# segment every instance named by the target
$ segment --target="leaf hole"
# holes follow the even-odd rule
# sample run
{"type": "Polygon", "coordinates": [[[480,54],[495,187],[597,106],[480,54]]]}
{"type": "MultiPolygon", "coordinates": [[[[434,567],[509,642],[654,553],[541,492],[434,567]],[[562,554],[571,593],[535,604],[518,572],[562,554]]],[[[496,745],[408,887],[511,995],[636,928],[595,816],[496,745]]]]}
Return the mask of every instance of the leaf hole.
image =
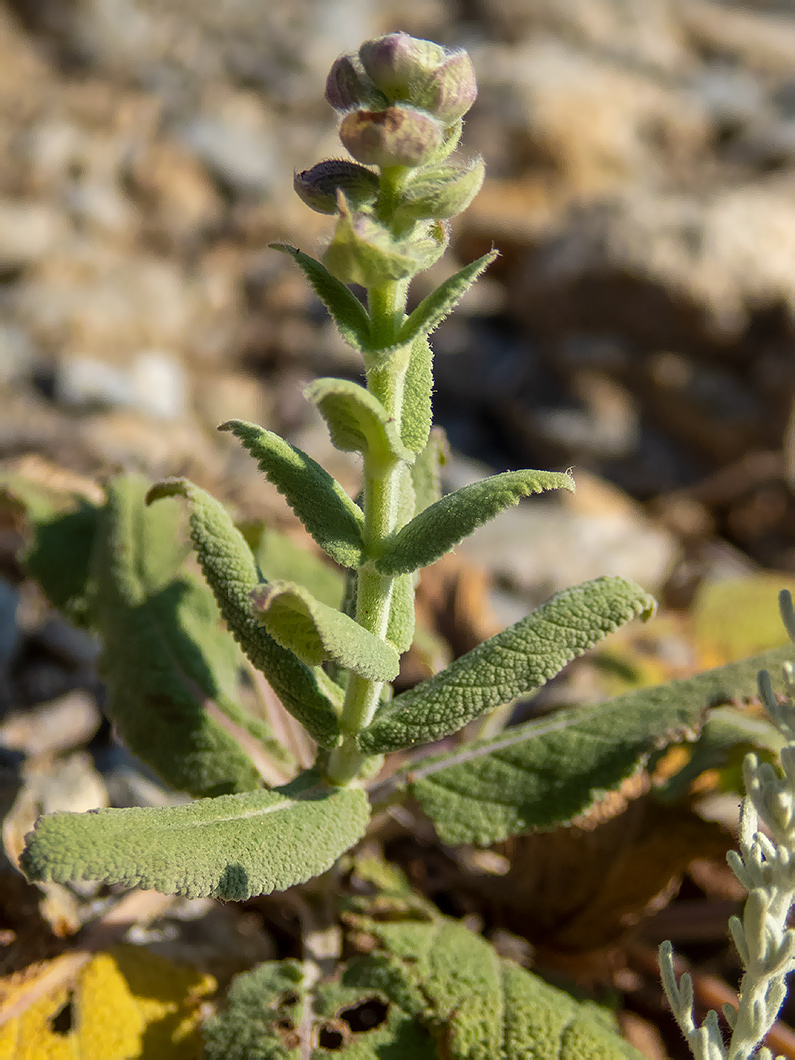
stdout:
{"type": "Polygon", "coordinates": [[[345,1039],[343,1033],[332,1025],[325,1025],[320,1030],[318,1038],[318,1045],[324,1049],[334,1051],[342,1049],[345,1043],[345,1039]]]}
{"type": "Polygon", "coordinates": [[[372,1030],[385,1022],[388,1012],[388,1005],[375,996],[364,1000],[358,1004],[340,1012],[338,1018],[347,1023],[353,1033],[362,1033],[372,1030]]]}
{"type": "Polygon", "coordinates": [[[58,1035],[65,1036],[71,1032],[74,1022],[74,1011],[72,994],[70,994],[65,1002],[55,1015],[50,1018],[50,1027],[53,1033],[58,1035]]]}
{"type": "Polygon", "coordinates": [[[291,1007],[297,1005],[300,1000],[300,996],[295,991],[288,991],[281,996],[278,1002],[278,1007],[291,1007]]]}

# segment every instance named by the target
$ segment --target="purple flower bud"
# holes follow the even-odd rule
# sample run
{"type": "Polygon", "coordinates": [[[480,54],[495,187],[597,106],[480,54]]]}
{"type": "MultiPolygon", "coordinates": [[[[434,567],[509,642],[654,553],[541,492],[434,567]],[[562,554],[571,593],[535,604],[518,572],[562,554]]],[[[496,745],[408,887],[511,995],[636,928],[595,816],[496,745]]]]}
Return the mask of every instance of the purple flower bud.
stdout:
{"type": "Polygon", "coordinates": [[[311,208],[319,213],[332,214],[337,213],[337,191],[341,190],[350,204],[357,209],[374,202],[380,192],[380,180],[376,173],[356,163],[341,159],[332,159],[321,162],[310,169],[294,174],[294,189],[301,199],[311,208]]]}
{"type": "Polygon", "coordinates": [[[402,31],[364,42],[359,49],[359,57],[365,71],[375,85],[391,99],[413,101],[412,90],[423,83],[444,61],[447,54],[444,48],[432,42],[414,38],[402,31]]]}
{"type": "Polygon", "coordinates": [[[443,126],[429,115],[412,107],[392,106],[381,111],[357,110],[349,112],[344,118],[339,131],[340,138],[347,149],[359,162],[382,167],[401,166],[414,167],[422,165],[431,159],[442,142],[444,131],[443,126]]]}
{"type": "Polygon", "coordinates": [[[355,55],[343,55],[333,63],[327,78],[325,95],[327,100],[333,108],[339,111],[345,111],[357,106],[368,106],[373,107],[386,106],[388,101],[362,70],[360,62],[355,55]]]}
{"type": "Polygon", "coordinates": [[[468,53],[462,50],[454,53],[432,73],[428,80],[412,101],[418,106],[428,111],[445,124],[449,124],[458,120],[470,109],[477,96],[477,84],[474,66],[468,53]]]}

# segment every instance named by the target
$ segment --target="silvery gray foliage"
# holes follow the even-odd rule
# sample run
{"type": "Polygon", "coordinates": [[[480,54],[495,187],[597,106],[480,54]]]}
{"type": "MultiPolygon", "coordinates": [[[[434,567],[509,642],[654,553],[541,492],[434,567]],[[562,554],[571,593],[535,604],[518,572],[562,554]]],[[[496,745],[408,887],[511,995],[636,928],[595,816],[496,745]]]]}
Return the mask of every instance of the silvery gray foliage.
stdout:
{"type": "MultiPolygon", "coordinates": [[[[787,995],[787,977],[795,968],[795,930],[788,927],[789,914],[795,902],[795,672],[791,663],[782,667],[786,698],[776,697],[768,671],[759,672],[759,694],[775,726],[787,742],[781,753],[780,772],[753,754],[747,755],[742,769],[747,794],[743,802],[740,818],[739,852],[731,851],[726,858],[736,877],[749,894],[741,918],[733,915],[728,926],[744,968],[737,1008],[725,1005],[722,1011],[731,1032],[728,1046],[724,1042],[716,1011],[710,1011],[700,1026],[695,1023],[693,981],[686,972],[677,983],[673,965],[673,952],[669,941],[660,946],[660,961],[663,983],[671,1008],[696,1060],[774,1060],[772,1051],[761,1044],[776,1018],[787,995]]],[[[795,615],[789,591],[780,593],[780,613],[791,639],[795,642],[795,615]]]]}

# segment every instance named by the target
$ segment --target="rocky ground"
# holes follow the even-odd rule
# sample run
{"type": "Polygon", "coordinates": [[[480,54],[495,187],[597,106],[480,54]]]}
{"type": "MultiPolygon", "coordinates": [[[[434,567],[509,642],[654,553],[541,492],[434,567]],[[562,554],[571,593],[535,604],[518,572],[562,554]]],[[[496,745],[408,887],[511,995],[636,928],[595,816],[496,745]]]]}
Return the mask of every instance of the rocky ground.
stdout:
{"type": "MultiPolygon", "coordinates": [[[[0,11],[0,465],[43,475],[79,473],[87,483],[121,467],[188,475],[249,515],[294,528],[278,501],[215,425],[234,415],[286,433],[355,490],[357,467],[335,452],[300,389],[316,373],[356,376],[360,368],[289,261],[266,247],[274,239],[316,249],[328,224],[292,195],[292,172],[339,152],[332,112],[321,96],[326,70],[337,53],[394,27],[471,50],[481,91],[467,122],[464,148],[487,158],[488,183],[454,230],[453,254],[416,283],[417,293],[494,244],[502,255],[456,316],[438,331],[436,410],[454,448],[448,484],[457,486],[492,469],[573,466],[580,490],[573,498],[536,500],[508,513],[459,550],[460,569],[426,588],[426,605],[447,616],[457,590],[463,614],[447,638],[456,652],[562,586],[607,572],[638,579],[673,609],[686,609],[703,586],[723,577],[775,570],[780,580],[795,574],[795,12],[791,0],[574,0],[296,0],[282,6],[247,0],[3,0],[0,11]]],[[[74,747],[98,729],[95,645],[53,617],[16,577],[13,531],[0,533],[0,699],[5,710],[70,696],[64,745],[74,747]]],[[[117,802],[147,798],[136,770],[115,759],[105,772],[117,802]]],[[[34,753],[32,730],[5,745],[34,753]]]]}

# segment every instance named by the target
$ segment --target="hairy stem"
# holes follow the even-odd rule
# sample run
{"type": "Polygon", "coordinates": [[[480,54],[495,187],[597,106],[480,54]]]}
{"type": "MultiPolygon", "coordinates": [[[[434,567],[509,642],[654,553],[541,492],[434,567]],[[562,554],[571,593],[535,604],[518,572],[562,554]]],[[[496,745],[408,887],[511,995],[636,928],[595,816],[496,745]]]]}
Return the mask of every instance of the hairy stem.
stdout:
{"type": "MultiPolygon", "coordinates": [[[[401,461],[396,460],[386,466],[365,455],[363,481],[364,539],[368,560],[357,572],[357,623],[383,640],[388,632],[394,578],[379,574],[372,562],[381,554],[387,541],[399,529],[401,461]]],[[[343,738],[341,746],[333,751],[329,760],[327,775],[333,784],[343,785],[356,780],[367,758],[356,749],[356,736],[370,724],[380,701],[383,683],[351,674],[340,721],[343,738]]],[[[383,348],[391,345],[405,316],[408,281],[394,281],[369,291],[372,332],[383,348]]],[[[399,429],[402,416],[404,385],[409,353],[408,349],[394,352],[382,362],[372,366],[367,374],[368,389],[380,400],[399,429]]]]}

